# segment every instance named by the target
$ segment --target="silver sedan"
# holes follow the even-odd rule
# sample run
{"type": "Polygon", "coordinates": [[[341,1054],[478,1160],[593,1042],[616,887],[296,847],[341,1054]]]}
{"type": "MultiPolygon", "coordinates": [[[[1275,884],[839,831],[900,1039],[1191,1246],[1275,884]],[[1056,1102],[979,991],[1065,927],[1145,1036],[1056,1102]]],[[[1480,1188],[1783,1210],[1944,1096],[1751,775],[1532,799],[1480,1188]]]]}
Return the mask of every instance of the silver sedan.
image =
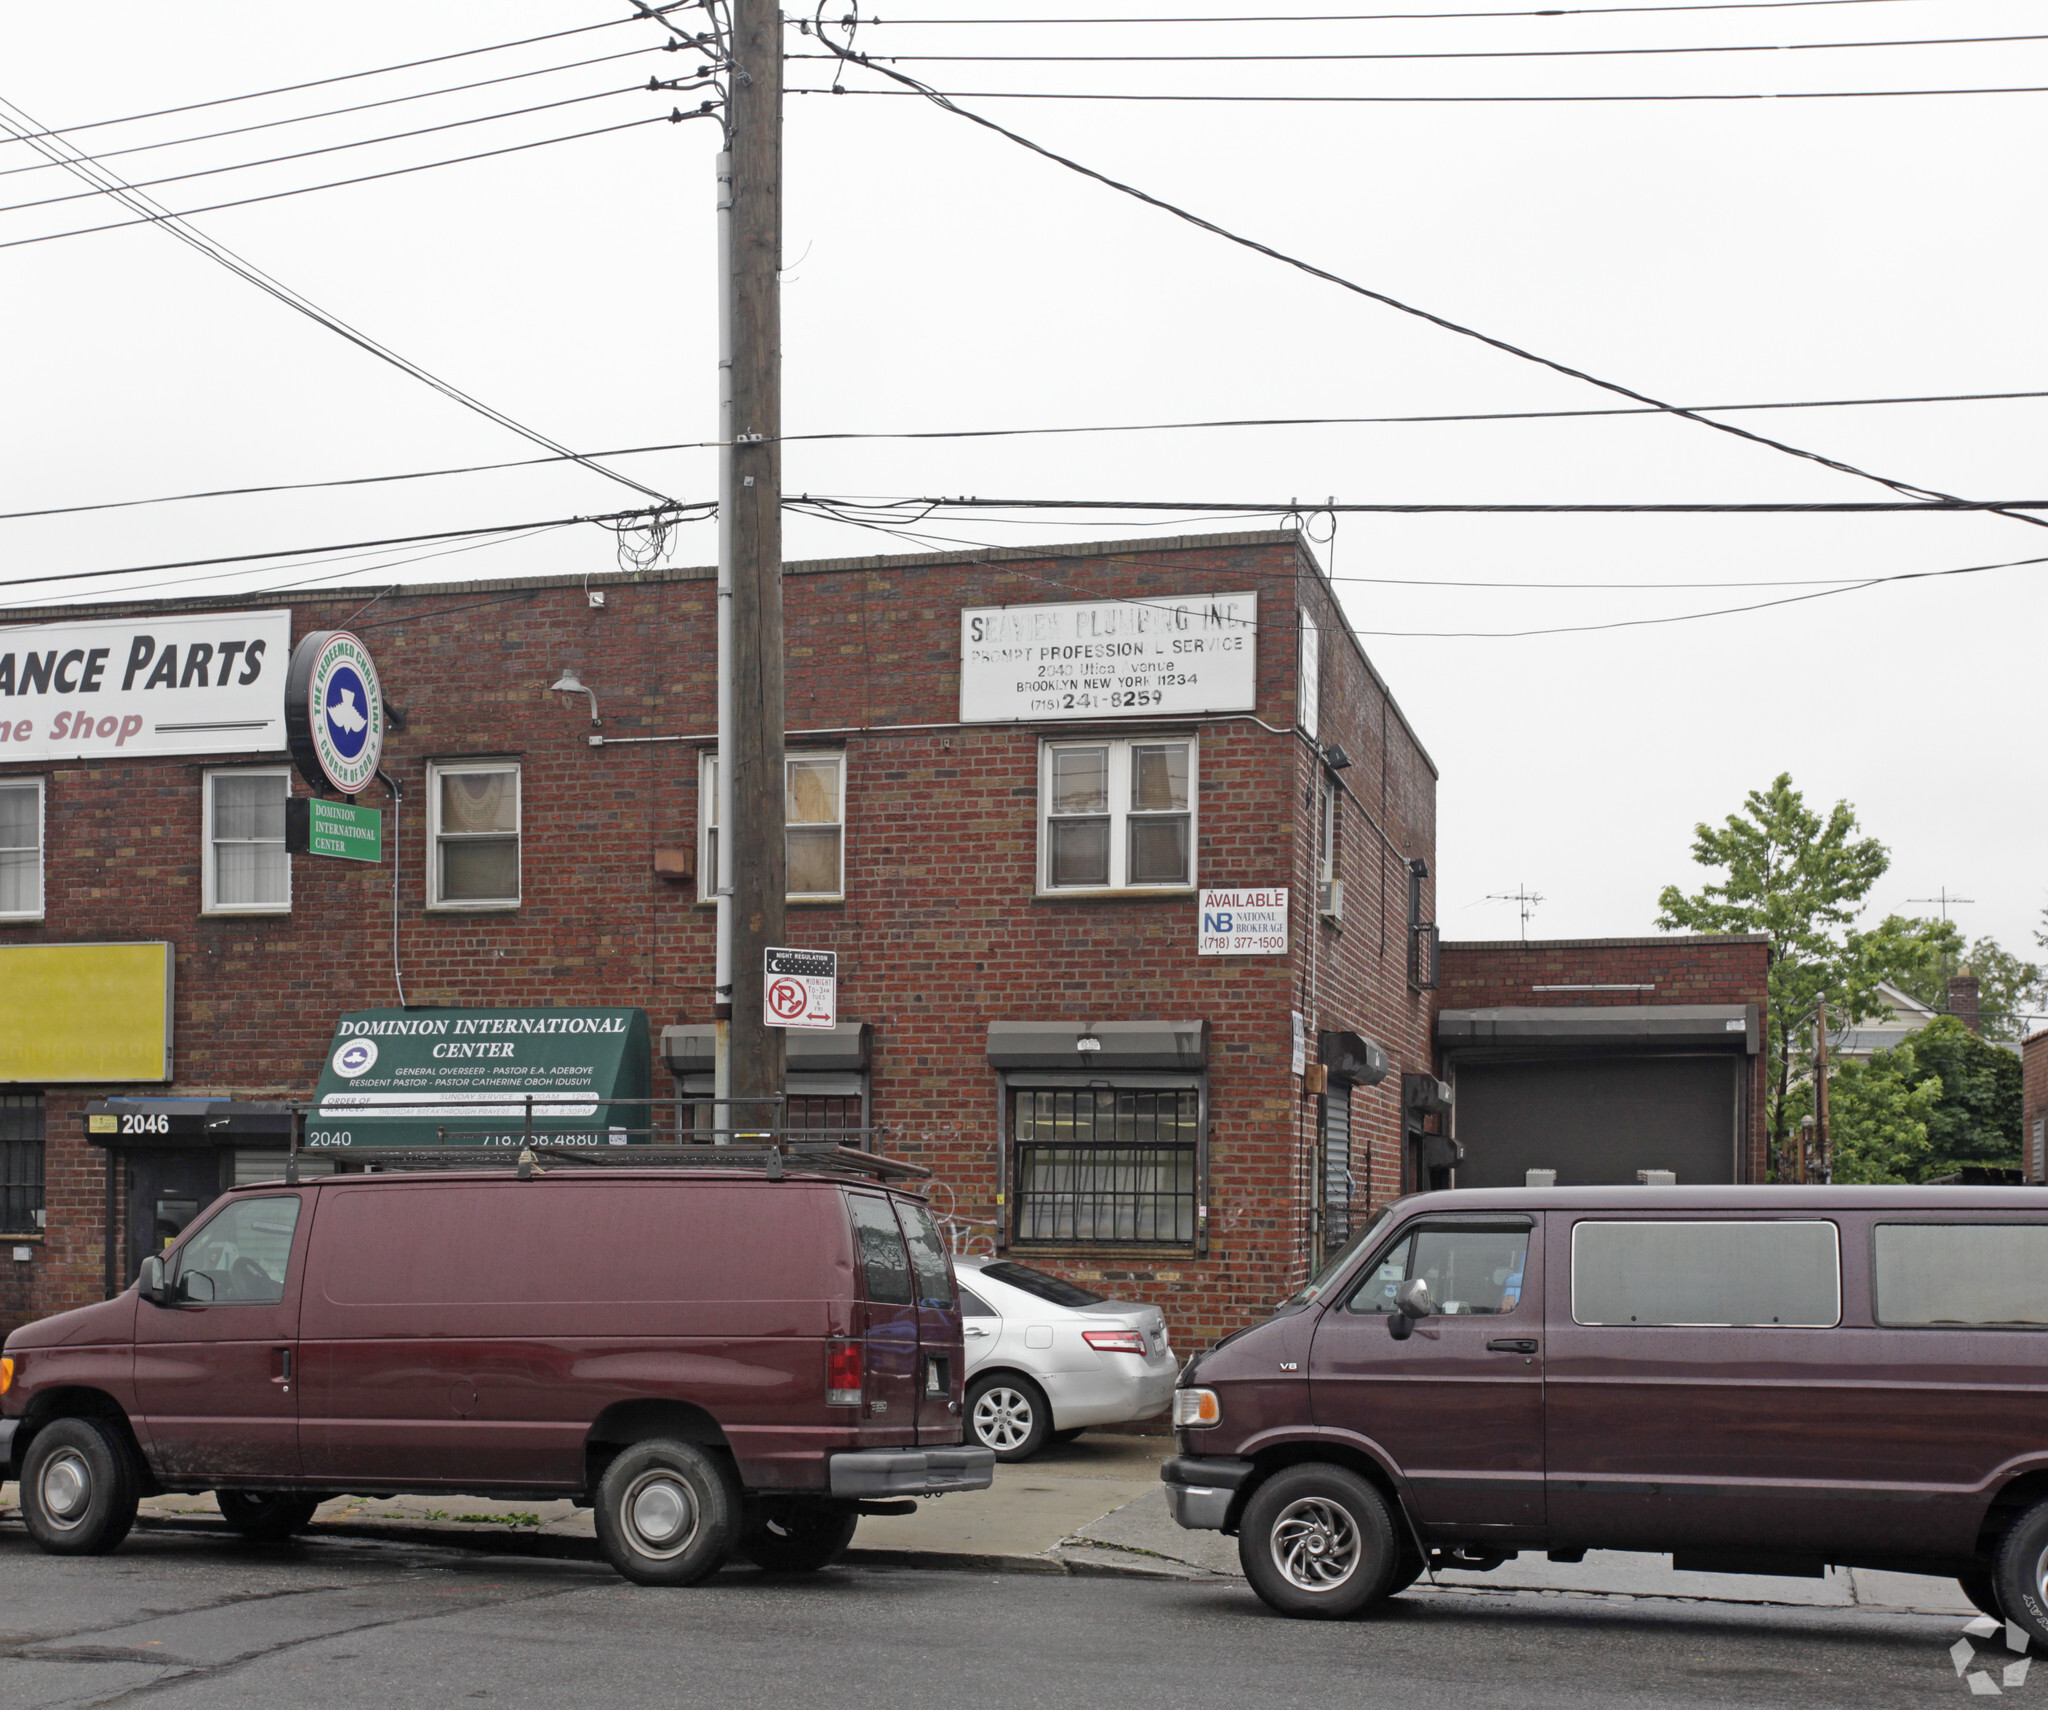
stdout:
{"type": "Polygon", "coordinates": [[[959,1258],[954,1261],[960,1289],[967,1364],[966,1404],[971,1442],[980,1442],[1005,1461],[1024,1460],[1050,1441],[1069,1441],[1087,1427],[1126,1424],[1160,1416],[1170,1404],[1178,1370],[1161,1311],[1150,1305],[1107,1298],[1065,1280],[1006,1259],[959,1258]]]}

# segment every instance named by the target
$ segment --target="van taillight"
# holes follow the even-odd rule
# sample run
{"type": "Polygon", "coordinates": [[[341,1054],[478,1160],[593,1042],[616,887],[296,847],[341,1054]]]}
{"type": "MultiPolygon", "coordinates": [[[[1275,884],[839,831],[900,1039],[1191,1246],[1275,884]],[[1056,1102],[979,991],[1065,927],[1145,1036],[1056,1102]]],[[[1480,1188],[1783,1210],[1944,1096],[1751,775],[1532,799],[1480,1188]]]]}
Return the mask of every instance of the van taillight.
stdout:
{"type": "Polygon", "coordinates": [[[863,1347],[859,1341],[835,1340],[827,1342],[827,1401],[829,1405],[858,1407],[862,1400],[863,1372],[863,1347]]]}

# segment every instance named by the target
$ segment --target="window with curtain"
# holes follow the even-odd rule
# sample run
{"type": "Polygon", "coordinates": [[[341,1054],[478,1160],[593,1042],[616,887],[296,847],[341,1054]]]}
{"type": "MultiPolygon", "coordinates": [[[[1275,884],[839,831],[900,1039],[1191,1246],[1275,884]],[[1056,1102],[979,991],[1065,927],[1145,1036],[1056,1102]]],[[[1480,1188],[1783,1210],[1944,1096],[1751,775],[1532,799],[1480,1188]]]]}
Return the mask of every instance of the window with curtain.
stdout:
{"type": "Polygon", "coordinates": [[[44,785],[42,779],[11,779],[0,782],[0,919],[37,919],[43,915],[43,853],[44,785]]]}
{"type": "Polygon", "coordinates": [[[1015,1241],[1021,1244],[1192,1244],[1195,1236],[1200,1095],[1196,1089],[1122,1089],[1111,1087],[1016,1088],[1011,1092],[1015,1172],[1015,1241]]]}
{"type": "Polygon", "coordinates": [[[210,772],[205,779],[205,867],[202,906],[207,913],[286,912],[290,907],[290,862],[285,846],[285,811],[290,789],[288,772],[283,769],[248,770],[210,772]]]}
{"type": "Polygon", "coordinates": [[[1044,890],[1192,887],[1194,742],[1179,739],[1047,743],[1043,751],[1041,798],[1043,802],[1041,871],[1044,890]]]}
{"type": "Polygon", "coordinates": [[[429,767],[430,845],[430,907],[515,907],[520,900],[521,773],[517,762],[432,762],[429,767]]]}
{"type": "MultiPolygon", "coordinates": [[[[787,897],[792,900],[836,900],[844,896],[845,823],[844,818],[845,754],[834,752],[793,752],[786,754],[784,791],[787,897]]],[[[707,751],[700,761],[700,817],[699,894],[702,901],[715,897],[717,881],[717,756],[707,751]]]]}

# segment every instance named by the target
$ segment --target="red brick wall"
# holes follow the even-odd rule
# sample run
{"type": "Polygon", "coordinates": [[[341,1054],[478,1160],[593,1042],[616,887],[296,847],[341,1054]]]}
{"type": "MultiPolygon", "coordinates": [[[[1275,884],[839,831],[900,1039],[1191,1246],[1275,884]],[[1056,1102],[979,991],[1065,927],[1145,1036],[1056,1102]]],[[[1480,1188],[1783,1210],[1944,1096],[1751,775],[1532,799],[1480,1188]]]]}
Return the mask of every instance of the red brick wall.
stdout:
{"type": "Polygon", "coordinates": [[[2022,1044],[2023,1090],[2022,1153],[2027,1179],[2033,1181],[2048,1179],[2048,1173],[2042,1166],[2048,1162],[2034,1143],[2035,1123],[2048,1118],[2048,1030],[2030,1035],[2022,1044]]]}
{"type": "MultiPolygon", "coordinates": [[[[1668,934],[1635,939],[1469,942],[1443,944],[1438,1008],[1446,1010],[1503,1007],[1755,1003],[1761,1018],[1767,1014],[1770,942],[1762,936],[1668,934]],[[1539,991],[1543,986],[1612,987],[1624,989],[1539,991]]],[[[1749,1179],[1765,1180],[1766,1057],[1761,1051],[1754,1061],[1749,1096],[1749,1179]]]]}
{"type": "MultiPolygon", "coordinates": [[[[939,1209],[990,1223],[996,1218],[998,1119],[984,1036],[989,1019],[1206,1017],[1212,1022],[1211,1254],[1071,1252],[1044,1262],[1162,1304],[1182,1345],[1197,1345],[1265,1310],[1301,1273],[1309,1176],[1297,1134],[1288,1009],[1372,1034],[1411,1069],[1429,1064],[1428,1004],[1405,984],[1405,877],[1388,854],[1385,931],[1372,907],[1382,846],[1363,823],[1368,810],[1400,849],[1434,861],[1434,771],[1338,622],[1329,590],[1290,534],[1041,554],[978,554],[791,565],[786,585],[789,726],[847,750],[847,901],[791,907],[791,940],[841,952],[840,1015],[875,1026],[875,1119],[894,1131],[886,1147],[937,1169],[939,1209]],[[1250,589],[1261,593],[1257,716],[1183,721],[1199,731],[1199,883],[1297,886],[1293,957],[1197,958],[1194,899],[1035,900],[1037,730],[956,726],[961,606],[1250,589]],[[1361,881],[1342,933],[1315,927],[1309,746],[1293,732],[1297,589],[1323,622],[1323,729],[1352,755],[1343,862],[1361,881]],[[1304,952],[1313,932],[1318,965],[1311,993],[1304,952]]],[[[698,743],[688,740],[590,749],[587,702],[546,692],[567,667],[598,693],[605,736],[711,737],[716,682],[709,572],[598,579],[608,604],[592,610],[582,583],[469,583],[372,599],[372,590],[291,600],[295,633],[347,624],[368,642],[408,727],[388,737],[385,765],[405,786],[398,866],[400,958],[409,1002],[637,1005],[662,1023],[709,1021],[713,922],[694,885],[654,877],[655,849],[696,846],[698,743]],[[523,903],[515,912],[451,915],[424,911],[424,780],[429,757],[516,756],[523,762],[523,903]]],[[[111,1092],[308,1097],[339,1011],[393,1003],[391,868],[296,858],[289,917],[200,916],[201,760],[108,760],[33,767],[48,778],[47,920],[0,929],[0,942],[168,938],[176,947],[176,1083],[167,1087],[49,1089],[49,1233],[31,1264],[0,1266],[0,1324],[100,1297],[102,1154],[82,1144],[78,1107],[111,1092]]],[[[1359,1093],[1358,1128],[1372,1136],[1376,1198],[1397,1172],[1394,1099],[1359,1093]]]]}

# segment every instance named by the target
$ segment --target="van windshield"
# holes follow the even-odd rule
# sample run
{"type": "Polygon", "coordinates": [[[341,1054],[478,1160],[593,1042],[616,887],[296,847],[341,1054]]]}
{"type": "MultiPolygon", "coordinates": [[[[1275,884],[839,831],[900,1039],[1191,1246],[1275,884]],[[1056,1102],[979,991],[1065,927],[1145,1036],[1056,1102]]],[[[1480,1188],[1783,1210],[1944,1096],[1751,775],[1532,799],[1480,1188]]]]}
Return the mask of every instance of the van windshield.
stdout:
{"type": "Polygon", "coordinates": [[[1390,1220],[1391,1212],[1384,1211],[1368,1225],[1355,1233],[1326,1261],[1324,1265],[1304,1287],[1278,1304],[1274,1311],[1276,1316],[1300,1311],[1321,1298],[1345,1271],[1358,1252],[1383,1234],[1390,1220]]]}

